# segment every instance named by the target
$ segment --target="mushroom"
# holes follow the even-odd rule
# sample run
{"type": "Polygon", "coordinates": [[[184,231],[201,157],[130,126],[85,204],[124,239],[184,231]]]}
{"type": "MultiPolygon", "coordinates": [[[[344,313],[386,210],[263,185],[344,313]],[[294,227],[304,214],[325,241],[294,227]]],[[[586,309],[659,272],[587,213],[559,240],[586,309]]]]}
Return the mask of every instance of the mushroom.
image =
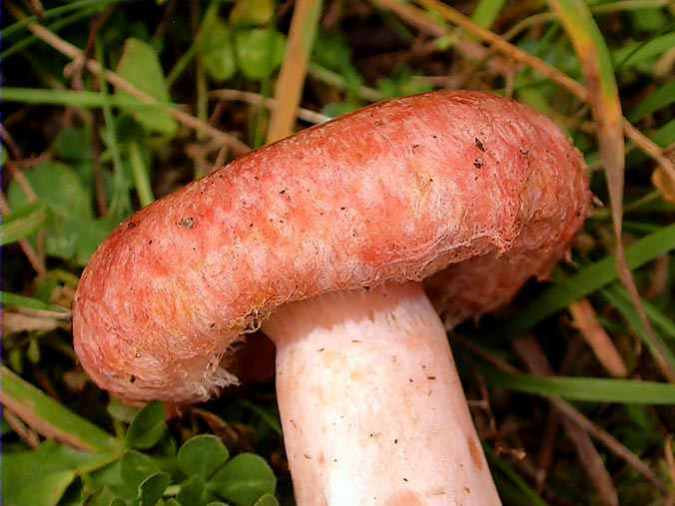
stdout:
{"type": "Polygon", "coordinates": [[[377,104],[263,148],[152,204],[127,220],[100,246],[81,278],[74,305],[75,348],[84,368],[98,385],[127,400],[202,401],[238,380],[224,368],[228,355],[246,333],[260,328],[275,342],[278,401],[297,503],[302,506],[500,504],[467,405],[448,344],[446,327],[504,306],[529,277],[545,277],[566,251],[588,212],[589,193],[583,158],[549,119],[516,102],[479,92],[435,92],[377,104]]]}

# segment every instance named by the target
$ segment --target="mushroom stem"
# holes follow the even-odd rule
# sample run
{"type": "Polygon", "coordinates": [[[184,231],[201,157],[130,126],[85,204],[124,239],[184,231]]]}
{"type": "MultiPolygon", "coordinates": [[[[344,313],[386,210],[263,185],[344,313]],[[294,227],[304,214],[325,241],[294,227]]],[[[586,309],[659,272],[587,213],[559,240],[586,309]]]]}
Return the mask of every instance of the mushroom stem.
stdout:
{"type": "Polygon", "coordinates": [[[376,289],[333,293],[282,307],[264,324],[263,329],[275,342],[277,349],[277,390],[287,452],[298,506],[333,506],[380,505],[384,506],[495,505],[500,503],[468,409],[443,326],[421,286],[415,282],[402,285],[389,284],[376,289]]]}

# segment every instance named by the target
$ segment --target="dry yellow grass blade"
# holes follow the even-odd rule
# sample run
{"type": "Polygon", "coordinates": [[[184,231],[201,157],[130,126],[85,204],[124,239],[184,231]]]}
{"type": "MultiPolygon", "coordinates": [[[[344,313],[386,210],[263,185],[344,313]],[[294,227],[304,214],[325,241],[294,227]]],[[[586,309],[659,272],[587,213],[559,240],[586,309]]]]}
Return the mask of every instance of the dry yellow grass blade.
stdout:
{"type": "Polygon", "coordinates": [[[301,97],[309,60],[316,32],[317,24],[321,12],[322,0],[298,0],[295,5],[285,57],[275,88],[275,97],[277,105],[273,110],[267,136],[268,144],[292,134],[296,116],[301,97]]]}
{"type": "MultiPolygon", "coordinates": [[[[622,228],[625,152],[623,129],[624,121],[613,68],[609,51],[586,3],[582,0],[549,0],[550,6],[557,14],[571,40],[582,66],[592,111],[597,127],[597,135],[600,155],[606,172],[615,235],[617,240],[616,253],[616,261],[617,271],[622,282],[628,291],[646,332],[652,337],[652,341],[660,343],[655,337],[651,323],[647,317],[631,272],[626,261],[622,240],[622,228]]],[[[654,359],[665,377],[671,382],[675,382],[675,371],[664,357],[664,351],[657,347],[653,351],[654,359]]]]}
{"type": "Polygon", "coordinates": [[[657,168],[652,174],[652,182],[656,188],[660,191],[662,197],[666,200],[674,204],[675,204],[675,182],[667,177],[666,173],[661,169],[661,168],[657,168]]]}
{"type": "Polygon", "coordinates": [[[569,310],[574,320],[574,325],[579,331],[585,340],[591,348],[597,359],[610,374],[614,377],[626,377],[628,373],[627,368],[622,358],[608,334],[599,323],[594,310],[588,299],[583,299],[570,305],[569,310]]]}

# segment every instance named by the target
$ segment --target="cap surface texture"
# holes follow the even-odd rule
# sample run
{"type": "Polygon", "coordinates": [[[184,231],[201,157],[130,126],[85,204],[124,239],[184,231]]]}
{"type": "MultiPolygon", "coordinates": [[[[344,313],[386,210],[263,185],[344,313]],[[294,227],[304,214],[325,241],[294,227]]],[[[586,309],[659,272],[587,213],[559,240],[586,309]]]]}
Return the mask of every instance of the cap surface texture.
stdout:
{"type": "Polygon", "coordinates": [[[237,379],[221,367],[221,359],[234,343],[281,304],[334,291],[428,278],[428,290],[438,308],[453,322],[490,311],[506,303],[530,276],[545,276],[565,252],[587,214],[590,197],[583,159],[562,132],[547,118],[516,102],[477,92],[436,92],[377,104],[258,150],[141,210],[124,223],[99,247],[80,280],[74,307],[75,348],[85,369],[99,385],[129,400],[160,399],[178,401],[200,401],[237,379]]]}

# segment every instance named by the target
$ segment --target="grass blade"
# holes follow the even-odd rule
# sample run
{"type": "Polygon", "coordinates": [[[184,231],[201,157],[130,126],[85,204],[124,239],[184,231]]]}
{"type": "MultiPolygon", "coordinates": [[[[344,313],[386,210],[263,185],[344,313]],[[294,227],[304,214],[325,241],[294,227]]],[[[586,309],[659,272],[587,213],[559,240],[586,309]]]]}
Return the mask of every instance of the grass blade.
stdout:
{"type": "MultiPolygon", "coordinates": [[[[78,1],[74,1],[62,6],[46,10],[45,10],[41,19],[43,20],[83,8],[95,5],[101,8],[107,5],[121,2],[127,0],[80,0],[78,1]]],[[[30,23],[38,20],[37,16],[28,16],[1,30],[0,31],[0,38],[3,39],[28,26],[30,23]]]]}
{"type": "Polygon", "coordinates": [[[491,367],[481,367],[481,371],[485,376],[488,383],[492,386],[520,392],[579,401],[655,405],[668,405],[675,404],[675,385],[655,382],[618,379],[603,379],[580,377],[544,377],[527,374],[502,372],[491,367]]]}
{"type": "MultiPolygon", "coordinates": [[[[671,368],[675,370],[675,355],[668,346],[655,332],[647,333],[637,312],[631,304],[627,293],[619,287],[610,287],[601,291],[604,298],[618,310],[636,334],[640,337],[652,354],[655,361],[666,361],[665,367],[671,368]]],[[[660,364],[661,369],[665,366],[660,364]]]]}
{"type": "Polygon", "coordinates": [[[24,103],[61,106],[81,108],[103,108],[108,105],[119,107],[134,107],[138,109],[140,107],[149,109],[172,106],[170,104],[147,105],[139,104],[137,100],[121,96],[110,96],[106,99],[102,94],[97,92],[66,90],[27,88],[4,87],[0,89],[0,97],[3,101],[24,103]]]}
{"type": "Polygon", "coordinates": [[[299,105],[318,23],[321,12],[322,0],[298,0],[295,5],[285,57],[275,88],[275,96],[278,106],[273,109],[267,136],[268,144],[291,134],[299,105]]]}
{"type": "MultiPolygon", "coordinates": [[[[48,29],[56,33],[65,28],[99,11],[100,7],[95,7],[91,8],[86,8],[71,15],[58,20],[48,25],[48,29]]],[[[6,49],[0,52],[0,62],[4,61],[7,58],[29,47],[40,39],[33,35],[29,35],[14,43],[6,49]]]]}
{"type": "Polygon", "coordinates": [[[150,179],[147,168],[145,166],[138,143],[134,141],[129,144],[129,157],[132,170],[133,178],[141,205],[143,207],[147,206],[155,200],[151,187],[150,179]]]}
{"type": "MultiPolygon", "coordinates": [[[[99,95],[103,103],[103,115],[108,135],[107,142],[112,155],[113,165],[113,185],[112,195],[110,201],[110,212],[112,216],[119,217],[125,217],[131,210],[131,202],[126,185],[122,160],[117,138],[116,121],[112,113],[110,97],[107,83],[104,79],[100,79],[100,91],[99,95]]],[[[103,64],[103,53],[101,41],[97,39],[96,44],[97,60],[103,64]]]]}
{"type": "Polygon", "coordinates": [[[512,487],[514,492],[518,492],[520,504],[527,504],[533,506],[546,506],[546,502],[533,490],[507,462],[499,458],[490,447],[484,445],[485,454],[491,468],[498,470],[502,474],[506,480],[503,485],[512,487]]]}
{"type": "Polygon", "coordinates": [[[33,298],[2,291],[0,291],[0,303],[3,307],[8,306],[43,311],[52,311],[65,313],[64,315],[69,313],[62,307],[50,304],[48,304],[38,299],[33,298]]]}
{"type": "Polygon", "coordinates": [[[263,408],[262,408],[251,402],[244,399],[240,399],[239,403],[253,412],[261,418],[274,432],[280,436],[282,435],[282,429],[281,424],[278,418],[263,408]]]}
{"type": "MultiPolygon", "coordinates": [[[[670,318],[664,314],[654,305],[646,301],[643,301],[647,314],[654,324],[663,331],[666,336],[671,340],[675,342],[675,322],[670,318]]],[[[619,288],[616,293],[622,294],[623,297],[627,297],[627,294],[623,294],[623,291],[619,288]]]]}
{"type": "Polygon", "coordinates": [[[651,136],[654,142],[658,145],[665,148],[675,141],[675,119],[671,119],[669,122],[664,125],[654,132],[651,136]]]}
{"type": "Polygon", "coordinates": [[[91,451],[112,451],[121,450],[121,443],[104,431],[70,411],[35,387],[22,379],[4,366],[0,366],[0,379],[2,387],[0,394],[0,402],[24,420],[33,428],[47,437],[53,438],[76,448],[91,451]]]}
{"type": "Polygon", "coordinates": [[[674,80],[660,86],[634,108],[631,111],[628,117],[631,122],[636,122],[655,112],[672,104],[675,103],[675,80],[674,80]]]}
{"type": "Polygon", "coordinates": [[[633,43],[626,46],[614,52],[613,57],[617,70],[625,70],[636,66],[642,62],[648,61],[661,55],[675,46],[675,32],[663,34],[645,42],[633,43]]]}

